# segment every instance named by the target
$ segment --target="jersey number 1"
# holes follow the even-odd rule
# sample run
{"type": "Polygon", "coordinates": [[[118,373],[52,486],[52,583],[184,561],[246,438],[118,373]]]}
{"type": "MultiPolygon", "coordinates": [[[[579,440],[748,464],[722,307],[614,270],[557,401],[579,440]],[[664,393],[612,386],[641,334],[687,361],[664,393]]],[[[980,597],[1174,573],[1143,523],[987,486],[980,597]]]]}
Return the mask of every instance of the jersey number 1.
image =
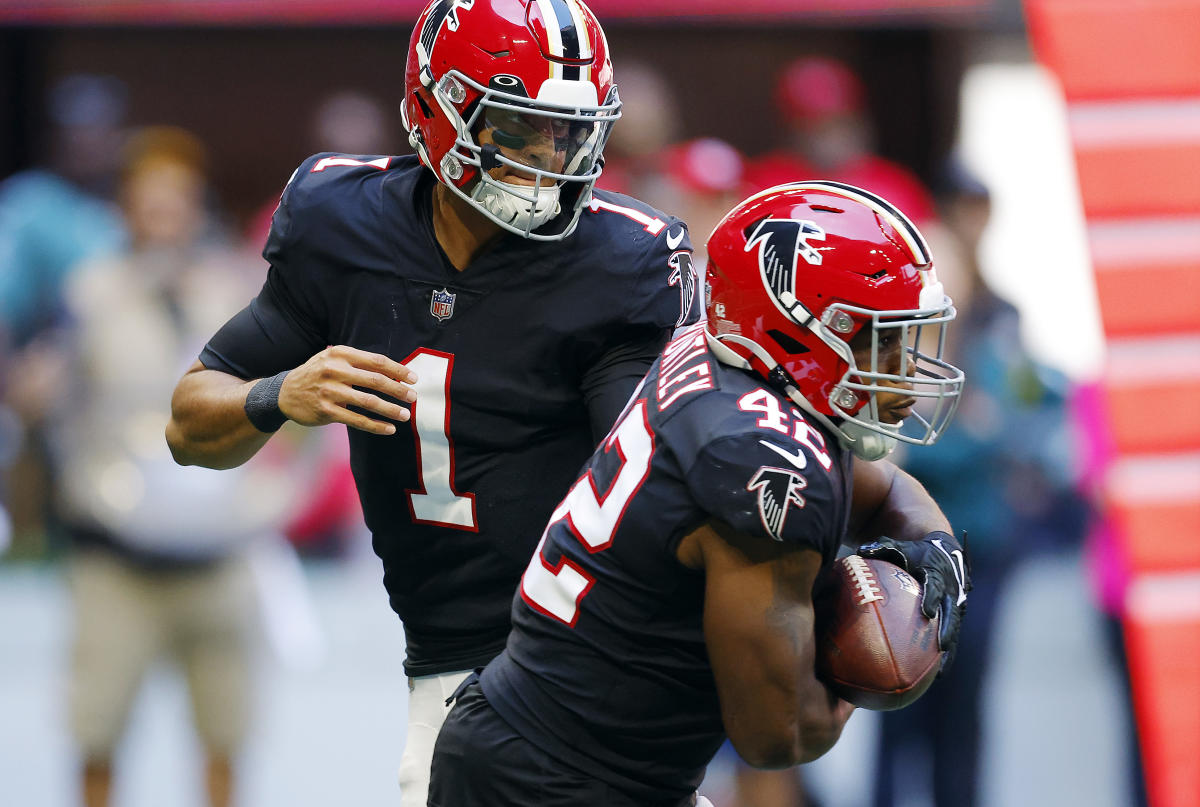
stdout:
{"type": "Polygon", "coordinates": [[[454,449],[449,435],[450,413],[449,387],[454,358],[452,354],[420,348],[410,355],[403,363],[417,374],[419,380],[413,387],[417,395],[417,402],[413,404],[413,426],[420,489],[406,491],[413,521],[478,532],[474,495],[470,493],[460,494],[454,488],[454,449]]]}
{"type": "Polygon", "coordinates": [[[649,473],[654,447],[653,435],[647,421],[645,400],[638,400],[604,442],[605,453],[616,450],[622,464],[606,491],[598,490],[590,468],[577,482],[551,515],[549,524],[522,578],[521,593],[526,603],[535,610],[573,627],[579,617],[579,605],[595,580],[564,555],[555,567],[543,555],[545,543],[552,528],[565,519],[568,529],[592,554],[608,547],[629,504],[649,473]]]}

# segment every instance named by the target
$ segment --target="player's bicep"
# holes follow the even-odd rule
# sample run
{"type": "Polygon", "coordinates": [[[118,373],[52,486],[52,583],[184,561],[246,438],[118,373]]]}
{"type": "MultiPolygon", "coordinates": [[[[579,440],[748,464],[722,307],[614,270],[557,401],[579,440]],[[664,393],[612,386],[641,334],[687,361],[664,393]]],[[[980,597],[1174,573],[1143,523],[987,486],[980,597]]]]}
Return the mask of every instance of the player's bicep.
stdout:
{"type": "Polygon", "coordinates": [[[851,519],[846,538],[847,545],[855,546],[884,535],[900,540],[918,540],[930,532],[938,530],[951,532],[950,526],[940,509],[917,479],[888,461],[867,462],[856,458],[854,469],[853,499],[851,505],[851,519]]]}
{"type": "Polygon", "coordinates": [[[233,316],[210,340],[200,355],[200,361],[205,367],[245,379],[262,378],[299,366],[326,346],[319,337],[288,304],[273,278],[269,278],[259,295],[245,308],[233,316]]]}
{"type": "Polygon", "coordinates": [[[850,524],[847,532],[846,541],[854,543],[866,527],[879,513],[889,495],[897,467],[889,461],[883,460],[871,462],[855,457],[853,464],[853,479],[850,524]]]}

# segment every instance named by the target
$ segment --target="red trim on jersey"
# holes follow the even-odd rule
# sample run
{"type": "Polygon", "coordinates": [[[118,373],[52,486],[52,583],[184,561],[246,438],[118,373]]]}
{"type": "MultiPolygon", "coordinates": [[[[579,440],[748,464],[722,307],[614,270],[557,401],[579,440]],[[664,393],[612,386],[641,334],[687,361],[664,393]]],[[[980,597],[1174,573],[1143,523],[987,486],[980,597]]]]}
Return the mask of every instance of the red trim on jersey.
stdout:
{"type": "MultiPolygon", "coordinates": [[[[649,475],[656,449],[655,435],[649,424],[649,411],[646,398],[640,398],[632,407],[640,407],[644,429],[650,440],[650,448],[644,472],[633,489],[629,493],[620,512],[614,520],[607,541],[593,548],[581,536],[567,504],[577,487],[587,481],[594,495],[598,492],[590,469],[572,486],[571,490],[555,510],[535,552],[535,556],[542,567],[556,577],[565,565],[569,566],[588,582],[575,600],[574,618],[568,622],[540,606],[530,597],[525,588],[525,574],[521,579],[519,590],[523,601],[532,609],[573,628],[578,620],[582,601],[596,580],[577,564],[569,560],[564,552],[557,565],[551,565],[544,557],[545,543],[553,528],[564,521],[569,532],[591,555],[609,547],[631,502],[640,491],[649,475]]],[[[596,494],[596,500],[601,507],[611,493],[627,461],[616,435],[624,416],[613,429],[606,440],[606,452],[615,444],[622,462],[602,499],[596,494]]]]}

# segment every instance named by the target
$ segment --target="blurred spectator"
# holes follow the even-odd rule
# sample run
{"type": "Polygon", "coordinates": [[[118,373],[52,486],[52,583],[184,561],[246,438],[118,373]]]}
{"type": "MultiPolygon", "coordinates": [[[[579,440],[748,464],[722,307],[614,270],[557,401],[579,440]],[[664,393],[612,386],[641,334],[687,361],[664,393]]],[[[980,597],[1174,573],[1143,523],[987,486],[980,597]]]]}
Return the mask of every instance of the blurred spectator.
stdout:
{"type": "Polygon", "coordinates": [[[397,140],[389,122],[384,106],[375,97],[356,90],[343,90],[326,97],[318,106],[313,117],[312,147],[313,151],[328,151],[351,154],[383,154],[395,147],[397,140]]]}
{"type": "MultiPolygon", "coordinates": [[[[664,176],[663,153],[678,137],[681,127],[675,94],[661,73],[649,65],[635,62],[622,62],[618,90],[622,105],[621,125],[613,127],[612,134],[604,152],[604,172],[597,187],[633,196],[670,212],[675,212],[669,205],[662,202],[664,176]]],[[[695,243],[699,241],[698,232],[687,218],[680,215],[689,225],[695,243]]]]}
{"type": "Polygon", "coordinates": [[[53,87],[47,98],[49,138],[42,166],[18,173],[0,183],[0,498],[12,509],[14,540],[22,551],[36,553],[43,548],[50,506],[46,494],[54,482],[46,454],[39,407],[64,369],[54,363],[63,356],[56,341],[64,316],[61,291],[64,281],[81,260],[119,248],[124,236],[120,216],[110,200],[125,113],[125,86],[114,77],[78,74],[65,77],[53,87]]]}
{"type": "Polygon", "coordinates": [[[112,761],[140,685],[149,668],[163,657],[172,659],[186,676],[196,725],[207,757],[206,784],[211,805],[230,805],[234,788],[234,759],[245,735],[250,709],[250,641],[257,609],[245,552],[251,540],[277,530],[290,498],[290,480],[269,458],[226,473],[175,465],[163,438],[173,386],[211,332],[251,294],[262,274],[228,252],[206,243],[204,149],[197,139],[181,129],[157,127],[140,131],[128,142],[120,178],[119,200],[131,238],[127,251],[85,264],[71,278],[65,296],[73,323],[75,368],[50,402],[62,429],[56,440],[62,464],[62,498],[73,550],[67,566],[75,619],[69,713],[84,762],[82,789],[87,807],[106,806],[113,778],[112,761]]]}
{"type": "Polygon", "coordinates": [[[2,557],[9,547],[11,540],[11,521],[5,508],[0,502],[0,557],[2,557]]]}
{"type": "Polygon", "coordinates": [[[702,270],[707,261],[706,242],[708,236],[727,211],[742,199],[745,165],[742,155],[731,145],[717,138],[705,137],[691,140],[669,147],[664,154],[662,162],[665,169],[654,205],[670,211],[688,224],[694,247],[693,258],[698,268],[702,270]]]}
{"type": "Polygon", "coordinates": [[[874,153],[874,131],[865,104],[864,89],[858,77],[841,62],[821,57],[804,57],[789,64],[780,75],[775,92],[775,100],[787,137],[781,148],[754,161],[748,170],[747,181],[753,191],[788,182],[810,179],[826,179],[844,182],[873,192],[897,206],[920,226],[935,214],[929,192],[911,171],[874,153]]]}
{"type": "Polygon", "coordinates": [[[46,328],[55,324],[62,315],[59,292],[64,279],[80,260],[118,247],[123,233],[118,212],[109,204],[125,112],[125,88],[116,78],[78,74],[67,77],[54,86],[47,100],[51,129],[46,166],[17,173],[0,184],[0,327],[7,329],[13,348],[23,347],[46,328]]]}
{"type": "Polygon", "coordinates": [[[928,488],[958,531],[965,531],[974,585],[953,665],[918,702],[901,711],[881,714],[875,807],[888,807],[928,793],[925,803],[938,807],[973,807],[979,796],[980,743],[983,736],[981,698],[999,599],[1015,563],[1037,552],[1077,543],[1087,509],[1075,491],[1072,449],[1066,414],[1066,380],[1036,363],[1021,344],[1017,309],[990,290],[977,263],[978,245],[991,212],[988,190],[954,160],[947,165],[938,195],[944,223],[955,240],[935,248],[937,271],[958,309],[951,361],[963,369],[968,380],[954,423],[935,446],[901,456],[902,464],[928,488]]]}

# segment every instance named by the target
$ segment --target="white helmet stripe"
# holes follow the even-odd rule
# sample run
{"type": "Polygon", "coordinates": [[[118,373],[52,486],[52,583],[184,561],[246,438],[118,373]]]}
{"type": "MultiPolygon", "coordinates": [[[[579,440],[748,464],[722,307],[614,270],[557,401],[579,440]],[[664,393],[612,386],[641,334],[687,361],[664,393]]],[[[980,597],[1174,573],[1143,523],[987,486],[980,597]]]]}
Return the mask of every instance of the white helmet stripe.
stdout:
{"type": "Polygon", "coordinates": [[[548,41],[549,55],[560,60],[564,55],[563,51],[562,28],[558,15],[555,10],[555,0],[535,0],[539,9],[546,28],[548,41]]]}
{"type": "MultiPolygon", "coordinates": [[[[571,15],[578,43],[578,58],[582,60],[592,60],[594,56],[593,48],[584,16],[577,0],[564,0],[571,15]]],[[[583,65],[578,68],[578,79],[585,81],[590,81],[591,66],[583,65]]]]}
{"type": "Polygon", "coordinates": [[[590,66],[577,62],[589,61],[595,56],[583,11],[575,0],[535,0],[547,30],[547,44],[551,58],[550,69],[550,78],[559,78],[567,80],[590,80],[590,66]],[[566,64],[560,63],[558,59],[565,60],[566,64]]]}
{"type": "Polygon", "coordinates": [[[578,54],[576,58],[583,60],[590,60],[594,56],[588,30],[583,13],[576,0],[564,0],[572,19],[578,42],[578,54]]]}

